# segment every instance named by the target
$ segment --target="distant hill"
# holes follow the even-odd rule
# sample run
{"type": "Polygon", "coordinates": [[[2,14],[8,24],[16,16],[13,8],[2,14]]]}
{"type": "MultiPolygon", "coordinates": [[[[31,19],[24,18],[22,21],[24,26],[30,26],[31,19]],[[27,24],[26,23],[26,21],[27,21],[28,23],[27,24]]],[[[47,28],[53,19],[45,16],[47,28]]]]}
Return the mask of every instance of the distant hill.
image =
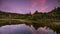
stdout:
{"type": "Polygon", "coordinates": [[[0,11],[0,19],[10,19],[8,18],[13,19],[20,19],[23,18],[21,19],[26,18],[24,17],[28,14],[23,14],[11,13],[0,11]]]}

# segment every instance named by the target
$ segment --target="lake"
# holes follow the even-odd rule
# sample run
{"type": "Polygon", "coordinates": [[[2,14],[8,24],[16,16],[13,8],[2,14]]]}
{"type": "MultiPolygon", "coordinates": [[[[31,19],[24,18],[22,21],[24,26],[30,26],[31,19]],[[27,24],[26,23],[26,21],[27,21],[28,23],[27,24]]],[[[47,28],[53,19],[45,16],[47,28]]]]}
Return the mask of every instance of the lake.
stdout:
{"type": "Polygon", "coordinates": [[[17,25],[7,25],[0,27],[0,34],[58,34],[56,32],[49,28],[45,26],[46,27],[40,27],[36,30],[33,26],[34,25],[29,26],[24,24],[19,24],[17,25]]]}

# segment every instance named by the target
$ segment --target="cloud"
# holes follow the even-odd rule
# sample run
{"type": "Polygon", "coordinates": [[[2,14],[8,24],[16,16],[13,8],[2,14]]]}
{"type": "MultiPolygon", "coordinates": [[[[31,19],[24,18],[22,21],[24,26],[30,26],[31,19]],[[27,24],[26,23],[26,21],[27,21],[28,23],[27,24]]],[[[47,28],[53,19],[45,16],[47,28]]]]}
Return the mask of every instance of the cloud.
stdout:
{"type": "Polygon", "coordinates": [[[43,11],[47,9],[48,7],[48,5],[45,5],[45,4],[47,0],[40,0],[38,1],[42,4],[41,5],[38,9],[41,11],[43,11]]]}
{"type": "Polygon", "coordinates": [[[42,6],[45,4],[46,0],[33,0],[29,9],[31,10],[36,7],[36,6],[40,4],[42,6]]]}
{"type": "Polygon", "coordinates": [[[43,11],[47,9],[49,7],[46,5],[42,6],[38,9],[41,11],[43,11]]]}
{"type": "Polygon", "coordinates": [[[39,0],[39,1],[43,6],[46,2],[46,0],[39,0]]]}
{"type": "Polygon", "coordinates": [[[32,1],[30,8],[29,7],[30,10],[35,7],[38,3],[36,1],[32,1]]]}

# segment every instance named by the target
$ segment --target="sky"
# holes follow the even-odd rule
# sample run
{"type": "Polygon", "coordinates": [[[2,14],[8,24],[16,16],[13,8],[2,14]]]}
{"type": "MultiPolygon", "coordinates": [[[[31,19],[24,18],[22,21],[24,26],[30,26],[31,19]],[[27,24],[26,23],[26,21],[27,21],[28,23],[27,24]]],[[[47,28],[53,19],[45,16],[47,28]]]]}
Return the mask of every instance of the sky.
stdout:
{"type": "Polygon", "coordinates": [[[7,12],[16,13],[23,13],[21,14],[31,13],[29,12],[33,13],[37,10],[40,12],[48,12],[52,10],[56,7],[60,7],[60,0],[0,0],[0,10],[7,12]]]}

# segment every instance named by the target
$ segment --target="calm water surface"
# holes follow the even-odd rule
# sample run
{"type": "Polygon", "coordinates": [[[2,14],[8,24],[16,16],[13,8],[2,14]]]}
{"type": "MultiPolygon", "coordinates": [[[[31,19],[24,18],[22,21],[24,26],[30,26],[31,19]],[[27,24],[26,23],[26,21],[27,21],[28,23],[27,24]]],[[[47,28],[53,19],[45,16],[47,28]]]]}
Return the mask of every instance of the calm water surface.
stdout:
{"type": "Polygon", "coordinates": [[[30,26],[24,24],[21,24],[17,25],[8,25],[0,27],[0,34],[56,34],[56,32],[55,32],[49,28],[43,27],[41,27],[36,30],[32,25],[30,26]]]}

